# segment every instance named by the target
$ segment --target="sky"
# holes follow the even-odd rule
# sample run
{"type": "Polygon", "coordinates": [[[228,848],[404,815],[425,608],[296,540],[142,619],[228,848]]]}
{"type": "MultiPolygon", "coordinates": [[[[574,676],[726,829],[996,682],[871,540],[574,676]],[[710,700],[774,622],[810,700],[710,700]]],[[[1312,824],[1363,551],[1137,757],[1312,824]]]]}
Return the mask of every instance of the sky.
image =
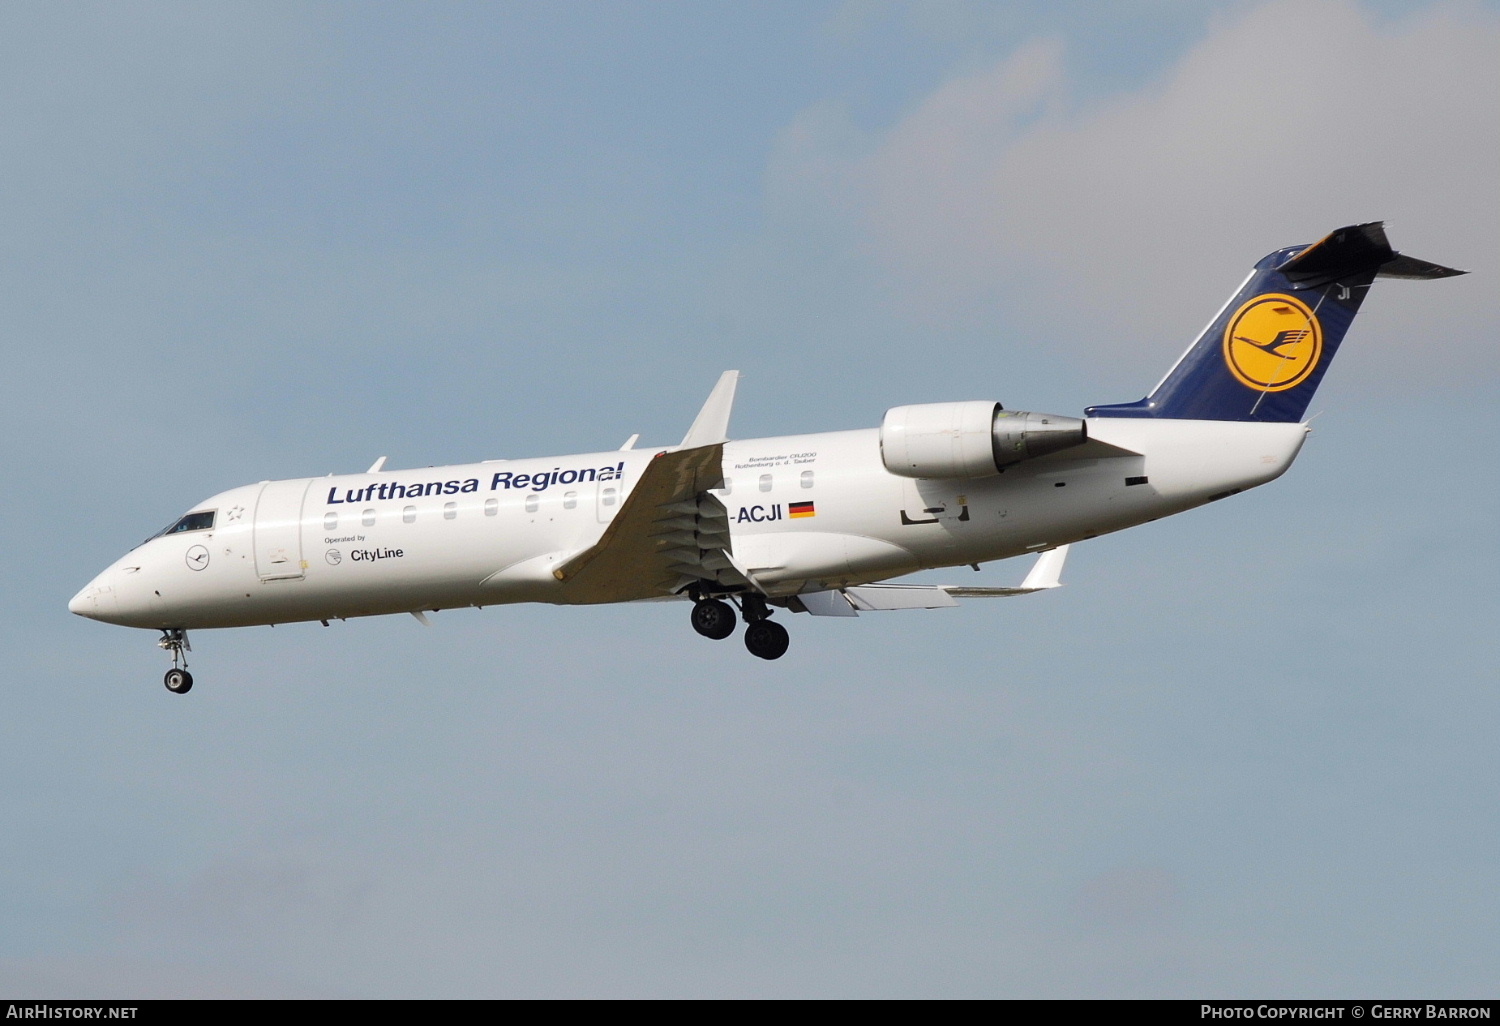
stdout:
{"type": "MultiPolygon", "coordinates": [[[[1500,662],[1495,601],[1500,292],[1500,4],[1472,2],[990,3],[853,0],[823,3],[13,4],[0,7],[0,443],[7,481],[0,781],[0,994],[31,997],[1493,997],[1500,985],[1500,662]],[[66,600],[119,554],[211,493],[256,480],[438,464],[676,442],[722,369],[742,370],[734,437],[875,426],[890,405],[974,398],[1062,414],[1144,395],[1263,253],[1378,218],[1400,251],[1474,272],[1441,282],[1379,282],[1314,402],[1314,434],[1284,479],[1228,501],[1075,547],[1058,592],[840,621],[794,617],[790,654],[771,664],[694,635],[679,604],[483,611],[195,633],[192,695],[166,693],[154,635],[71,617],[66,600]]],[[[1025,561],[991,565],[957,583],[1015,584],[1025,561]]]]}

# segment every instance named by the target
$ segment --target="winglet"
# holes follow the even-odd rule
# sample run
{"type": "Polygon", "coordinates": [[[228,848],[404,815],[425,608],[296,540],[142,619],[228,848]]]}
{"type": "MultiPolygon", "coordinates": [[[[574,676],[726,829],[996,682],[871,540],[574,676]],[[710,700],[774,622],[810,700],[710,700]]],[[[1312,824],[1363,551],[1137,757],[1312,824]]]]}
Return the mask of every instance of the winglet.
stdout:
{"type": "Polygon", "coordinates": [[[373,463],[366,473],[369,474],[373,474],[381,472],[387,458],[386,456],[381,456],[373,463]]]}
{"type": "Polygon", "coordinates": [[[1042,553],[1021,585],[1022,590],[1043,590],[1061,587],[1060,577],[1069,549],[1069,545],[1063,545],[1042,553]]]}
{"type": "Polygon", "coordinates": [[[1032,594],[1039,591],[1054,589],[1061,586],[1060,576],[1067,556],[1069,545],[1063,545],[1042,553],[1020,586],[1011,588],[977,587],[946,585],[940,587],[954,598],[979,598],[1006,597],[1032,594]]]}
{"type": "Polygon", "coordinates": [[[728,440],[727,432],[739,371],[730,369],[722,374],[681,443],[682,449],[722,443],[728,440]]]}

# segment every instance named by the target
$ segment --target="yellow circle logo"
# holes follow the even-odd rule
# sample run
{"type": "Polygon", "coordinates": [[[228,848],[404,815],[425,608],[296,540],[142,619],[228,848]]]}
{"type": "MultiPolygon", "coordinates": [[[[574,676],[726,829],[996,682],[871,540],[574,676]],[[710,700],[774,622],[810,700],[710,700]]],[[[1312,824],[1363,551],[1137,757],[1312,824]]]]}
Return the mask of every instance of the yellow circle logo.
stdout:
{"type": "Polygon", "coordinates": [[[1237,380],[1255,391],[1276,392],[1290,389],[1305,381],[1318,364],[1322,348],[1321,325],[1311,309],[1298,299],[1280,294],[1265,294],[1246,302],[1233,314],[1225,333],[1223,347],[1225,361],[1237,380]]]}

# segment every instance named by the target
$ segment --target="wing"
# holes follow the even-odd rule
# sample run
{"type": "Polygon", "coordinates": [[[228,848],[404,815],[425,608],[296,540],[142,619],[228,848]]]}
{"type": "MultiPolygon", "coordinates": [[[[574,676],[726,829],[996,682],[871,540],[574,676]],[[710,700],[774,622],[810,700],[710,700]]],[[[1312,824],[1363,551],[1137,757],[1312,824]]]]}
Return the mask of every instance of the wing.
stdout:
{"type": "Polygon", "coordinates": [[[697,579],[737,575],[724,553],[729,543],[728,521],[721,504],[706,492],[722,484],[722,444],[662,452],[653,460],[597,543],[560,565],[552,574],[563,583],[566,602],[585,604],[628,601],[673,595],[697,579]]]}
{"type": "Polygon", "coordinates": [[[1069,546],[1063,545],[1042,553],[1020,586],[1012,588],[989,588],[946,585],[941,588],[955,598],[1005,597],[1028,594],[1061,587],[1060,576],[1068,554],[1069,546]]]}
{"type": "MultiPolygon", "coordinates": [[[[707,492],[723,485],[722,456],[739,372],[723,372],[679,447],[658,453],[596,544],[561,563],[551,574],[563,584],[564,602],[583,604],[629,601],[675,595],[700,580],[743,586],[749,584],[731,557],[728,514],[720,501],[707,492]]],[[[622,448],[630,449],[638,436],[633,436],[622,448]]]]}
{"type": "Polygon", "coordinates": [[[857,616],[859,611],[944,608],[958,605],[958,598],[981,598],[1018,596],[1061,587],[1060,576],[1069,548],[1064,545],[1042,553],[1019,587],[974,587],[950,585],[905,585],[871,584],[830,591],[799,595],[798,599],[807,612],[822,616],[857,616]]]}

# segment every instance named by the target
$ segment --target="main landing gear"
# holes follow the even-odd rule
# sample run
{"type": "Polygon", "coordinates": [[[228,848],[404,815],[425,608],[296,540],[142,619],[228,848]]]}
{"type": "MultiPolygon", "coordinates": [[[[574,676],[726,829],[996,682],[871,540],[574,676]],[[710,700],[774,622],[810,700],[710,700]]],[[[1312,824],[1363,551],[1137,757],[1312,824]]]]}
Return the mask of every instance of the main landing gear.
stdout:
{"type": "Polygon", "coordinates": [[[714,640],[722,640],[728,638],[734,631],[738,617],[733,607],[725,601],[716,599],[702,599],[695,602],[691,615],[692,626],[699,634],[714,640]]]}
{"type": "MultiPolygon", "coordinates": [[[[746,647],[751,654],[766,660],[775,660],[784,655],[789,646],[789,635],[785,628],[769,619],[771,613],[761,595],[748,593],[739,597],[741,613],[747,625],[744,638],[746,647]]],[[[725,639],[733,633],[737,617],[733,606],[721,599],[700,597],[695,602],[691,615],[691,624],[700,635],[716,640],[725,639]]]]}
{"type": "Polygon", "coordinates": [[[751,622],[747,627],[744,639],[746,647],[751,654],[766,660],[775,660],[784,655],[789,646],[789,635],[786,629],[777,623],[768,619],[751,622]]]}
{"type": "Polygon", "coordinates": [[[193,676],[188,672],[186,653],[192,650],[185,629],[163,629],[163,636],[158,642],[158,646],[172,654],[173,668],[167,671],[164,677],[164,683],[167,689],[177,694],[184,694],[191,690],[193,683],[193,676]]]}

